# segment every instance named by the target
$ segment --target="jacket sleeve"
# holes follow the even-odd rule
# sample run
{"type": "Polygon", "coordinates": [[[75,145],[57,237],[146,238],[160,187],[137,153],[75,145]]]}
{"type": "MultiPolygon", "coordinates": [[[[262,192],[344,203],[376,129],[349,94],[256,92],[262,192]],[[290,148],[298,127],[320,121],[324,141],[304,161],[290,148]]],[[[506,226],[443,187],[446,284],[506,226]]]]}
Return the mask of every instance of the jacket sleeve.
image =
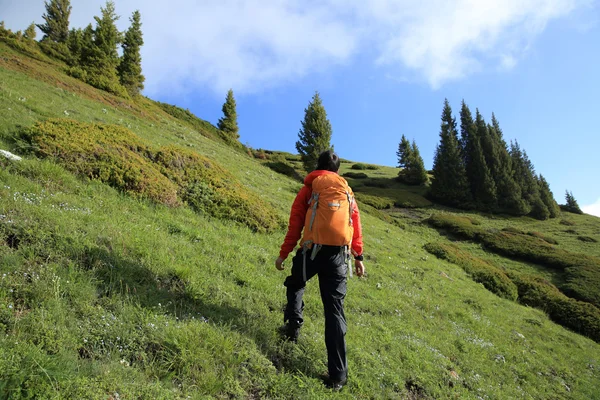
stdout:
{"type": "Polygon", "coordinates": [[[359,209],[355,200],[353,203],[352,217],[352,221],[354,229],[352,244],[352,251],[353,255],[363,255],[363,245],[362,230],[359,209]]]}
{"type": "Polygon", "coordinates": [[[312,193],[308,186],[303,186],[299,193],[297,195],[292,205],[288,227],[288,230],[280,250],[279,256],[285,260],[291,251],[292,252],[301,236],[305,221],[305,217],[309,207],[308,202],[312,193]]]}

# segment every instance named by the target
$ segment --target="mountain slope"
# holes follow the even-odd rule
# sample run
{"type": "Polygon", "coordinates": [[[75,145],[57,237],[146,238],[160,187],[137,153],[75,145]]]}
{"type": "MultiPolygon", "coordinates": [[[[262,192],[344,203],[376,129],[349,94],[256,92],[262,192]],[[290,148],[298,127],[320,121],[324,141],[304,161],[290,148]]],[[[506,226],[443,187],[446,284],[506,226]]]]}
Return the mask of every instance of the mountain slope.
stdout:
{"type": "MultiPolygon", "coordinates": [[[[324,389],[318,376],[326,371],[322,310],[316,282],[309,283],[306,293],[306,321],[298,346],[280,342],[276,330],[282,321],[285,276],[272,266],[285,232],[256,233],[244,225],[198,213],[185,206],[172,208],[143,199],[136,199],[102,183],[77,177],[56,162],[28,156],[21,162],[1,161],[0,185],[0,397],[81,398],[353,398],[597,398],[600,391],[600,345],[554,323],[542,312],[499,297],[472,280],[459,266],[434,258],[422,248],[426,243],[449,240],[420,221],[432,213],[426,208],[410,213],[394,208],[390,213],[402,213],[401,224],[388,223],[376,215],[382,211],[362,212],[368,275],[366,279],[350,278],[346,304],[350,377],[349,386],[337,395],[324,389]]],[[[0,44],[0,116],[1,149],[16,150],[15,136],[23,129],[48,118],[65,117],[83,122],[99,122],[123,127],[154,146],[177,145],[194,151],[218,163],[285,219],[299,183],[273,171],[228,145],[209,139],[163,111],[147,99],[133,105],[97,91],[59,72],[61,67],[32,60],[0,44]]],[[[577,230],[589,225],[589,235],[598,235],[598,219],[577,216],[577,230]]],[[[467,242],[464,248],[482,257],[496,257],[467,242]]],[[[555,229],[557,222],[536,224],[535,230],[555,229]]],[[[531,268],[513,260],[510,268],[531,268]]],[[[506,224],[529,224],[523,218],[506,224]]]]}

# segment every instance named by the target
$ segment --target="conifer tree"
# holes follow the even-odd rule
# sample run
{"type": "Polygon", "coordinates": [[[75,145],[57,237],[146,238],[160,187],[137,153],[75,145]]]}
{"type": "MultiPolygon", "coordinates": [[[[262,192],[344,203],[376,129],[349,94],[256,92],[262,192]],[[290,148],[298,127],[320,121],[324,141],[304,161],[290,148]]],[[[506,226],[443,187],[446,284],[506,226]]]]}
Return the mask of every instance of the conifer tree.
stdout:
{"type": "Polygon", "coordinates": [[[299,139],[296,143],[296,148],[302,159],[304,167],[306,171],[311,171],[315,169],[318,158],[321,152],[332,149],[331,142],[332,129],[331,124],[327,117],[326,111],[324,107],[318,92],[316,92],[306,109],[304,119],[301,123],[301,128],[298,134],[299,139]]]}
{"type": "Polygon", "coordinates": [[[537,178],[540,195],[542,201],[546,206],[549,212],[550,218],[554,218],[558,217],[560,213],[560,209],[557,203],[554,198],[553,194],[550,189],[549,185],[545,178],[540,174],[537,178]]]}
{"type": "Polygon", "coordinates": [[[96,26],[93,30],[93,37],[91,45],[89,43],[89,31],[87,27],[84,31],[81,64],[87,75],[86,81],[93,86],[120,95],[127,95],[120,83],[117,74],[117,68],[119,64],[119,56],[117,50],[117,46],[121,43],[122,37],[116,26],[116,22],[119,18],[115,12],[115,3],[107,0],[105,8],[101,8],[101,17],[95,16],[96,26]]]}
{"type": "Polygon", "coordinates": [[[125,34],[122,46],[123,50],[123,54],[118,69],[119,78],[121,83],[133,97],[137,95],[144,87],[143,83],[146,78],[142,75],[141,58],[140,50],[143,43],[141,24],[141,18],[140,13],[137,9],[130,19],[131,25],[125,34]]]}
{"type": "Polygon", "coordinates": [[[488,211],[496,210],[497,206],[496,187],[491,170],[497,163],[494,145],[489,134],[485,121],[477,109],[475,122],[476,134],[470,137],[470,152],[468,156],[470,163],[471,180],[470,181],[473,198],[480,209],[488,211]]]}
{"type": "Polygon", "coordinates": [[[28,40],[33,41],[35,40],[37,33],[35,27],[36,29],[35,23],[32,22],[25,31],[23,37],[28,40]]]}
{"type": "Polygon", "coordinates": [[[492,112],[492,126],[488,125],[488,130],[492,139],[495,143],[497,158],[496,168],[492,172],[496,185],[499,211],[515,215],[525,215],[529,213],[530,209],[527,204],[522,198],[521,189],[514,180],[512,174],[512,167],[510,155],[508,149],[498,122],[492,112]]]}
{"type": "Polygon", "coordinates": [[[529,214],[533,217],[542,220],[549,218],[550,212],[540,197],[539,188],[536,177],[534,168],[525,151],[522,151],[517,141],[511,144],[511,149],[510,153],[513,167],[512,171],[514,180],[521,189],[522,197],[526,202],[529,208],[529,214]]]}
{"type": "Polygon", "coordinates": [[[577,202],[572,193],[567,190],[566,193],[566,203],[565,210],[569,212],[580,214],[583,214],[583,212],[580,208],[577,202]]]}
{"type": "Polygon", "coordinates": [[[433,167],[433,178],[431,186],[430,194],[432,198],[441,203],[462,208],[469,208],[471,205],[471,198],[468,180],[467,179],[456,126],[456,121],[452,114],[451,108],[447,99],[445,99],[444,106],[441,119],[440,140],[435,152],[433,167]]]}
{"type": "Polygon", "coordinates": [[[69,32],[69,21],[71,10],[70,0],[50,0],[51,3],[45,2],[46,13],[41,17],[45,20],[45,24],[37,24],[38,28],[45,34],[42,40],[49,40],[55,42],[62,43],[66,42],[69,32]]]}
{"type": "MultiPolygon", "coordinates": [[[[66,43],[68,48],[71,56],[69,63],[72,66],[80,64],[83,47],[84,35],[84,31],[80,28],[73,28],[69,33],[68,38],[66,43]]],[[[93,32],[89,37],[89,46],[91,43],[93,32]]],[[[91,24],[90,27],[91,30],[91,24]]]]}
{"type": "Polygon", "coordinates": [[[429,179],[427,172],[424,166],[424,163],[419,151],[418,147],[415,141],[413,140],[410,153],[408,162],[408,166],[406,169],[406,173],[404,176],[404,182],[413,185],[423,185],[427,183],[429,179]]]}
{"type": "Polygon", "coordinates": [[[398,168],[406,168],[411,151],[411,145],[407,138],[403,134],[398,149],[396,153],[398,158],[398,168]]]}
{"type": "Polygon", "coordinates": [[[228,139],[237,140],[239,139],[237,119],[236,103],[234,98],[232,89],[230,89],[227,94],[225,103],[223,104],[222,111],[224,115],[218,122],[218,129],[224,132],[228,139]]]}

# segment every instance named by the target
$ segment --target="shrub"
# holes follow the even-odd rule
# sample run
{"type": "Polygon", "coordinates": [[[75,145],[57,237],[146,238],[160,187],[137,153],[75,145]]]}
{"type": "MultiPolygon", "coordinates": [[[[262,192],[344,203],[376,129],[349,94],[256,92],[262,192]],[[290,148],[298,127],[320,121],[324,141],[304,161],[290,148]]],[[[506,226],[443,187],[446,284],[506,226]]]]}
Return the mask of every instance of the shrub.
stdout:
{"type": "Polygon", "coordinates": [[[572,229],[569,229],[564,231],[566,233],[578,235],[578,232],[576,230],[572,229]]]}
{"type": "Polygon", "coordinates": [[[573,299],[569,298],[563,294],[554,286],[541,277],[528,275],[522,275],[515,273],[509,273],[510,278],[517,285],[519,296],[519,302],[526,305],[538,308],[548,313],[549,317],[554,321],[562,325],[586,336],[600,343],[600,309],[591,304],[573,299]]]}
{"type": "Polygon", "coordinates": [[[380,166],[369,164],[365,167],[369,170],[378,170],[380,166]]]}
{"type": "Polygon", "coordinates": [[[177,206],[185,202],[194,209],[218,218],[229,219],[245,224],[255,231],[270,231],[284,226],[284,222],[273,208],[243,186],[234,177],[212,160],[185,149],[169,146],[156,150],[148,146],[137,136],[123,127],[99,124],[87,124],[70,120],[52,119],[23,131],[21,136],[38,156],[52,158],[76,174],[101,181],[136,197],[147,198],[169,206],[177,206]]]}
{"type": "Polygon", "coordinates": [[[426,220],[429,224],[439,229],[444,229],[462,238],[473,240],[484,233],[484,231],[476,226],[471,218],[448,214],[435,214],[426,220]]]}
{"type": "Polygon", "coordinates": [[[466,273],[470,275],[475,282],[481,283],[490,291],[501,297],[513,300],[517,300],[517,288],[511,281],[504,271],[485,261],[470,255],[469,253],[462,251],[457,247],[453,245],[436,242],[437,243],[429,243],[424,246],[425,250],[439,258],[444,259],[458,265],[465,270],[466,273]]]}
{"type": "Polygon", "coordinates": [[[356,163],[351,166],[351,169],[356,170],[366,170],[368,166],[362,163],[356,163]]]}
{"type": "Polygon", "coordinates": [[[597,243],[598,241],[598,240],[592,237],[588,236],[578,236],[577,239],[583,242],[593,243],[597,243]]]}
{"type": "Polygon", "coordinates": [[[526,232],[514,227],[506,227],[502,229],[502,231],[507,232],[515,233],[518,234],[522,234],[522,235],[526,234],[526,232]]]}
{"type": "Polygon", "coordinates": [[[357,192],[359,193],[355,193],[356,198],[360,206],[361,203],[367,204],[378,210],[389,209],[394,206],[394,200],[390,198],[370,195],[362,192],[357,192]]]}
{"type": "Polygon", "coordinates": [[[201,135],[214,140],[222,140],[218,130],[215,126],[208,122],[199,118],[188,110],[170,104],[159,102],[155,102],[159,107],[168,114],[185,123],[201,134],[201,135]]]}
{"type": "Polygon", "coordinates": [[[62,61],[66,63],[70,62],[71,58],[71,53],[69,49],[66,44],[62,43],[54,42],[50,40],[42,40],[39,44],[39,46],[44,53],[53,58],[62,61]]]}
{"type": "Polygon", "coordinates": [[[394,184],[392,179],[386,178],[372,178],[370,179],[365,181],[364,184],[366,186],[380,188],[386,189],[387,188],[391,188],[394,184]]]}
{"type": "Polygon", "coordinates": [[[368,175],[364,173],[360,172],[347,172],[343,174],[344,177],[356,179],[364,179],[368,178],[368,175]]]}
{"type": "Polygon", "coordinates": [[[278,173],[288,176],[297,181],[302,182],[304,181],[303,177],[289,164],[287,162],[277,161],[268,161],[265,165],[272,170],[278,173]]]}
{"type": "Polygon", "coordinates": [[[577,224],[574,221],[562,219],[560,220],[560,224],[568,226],[574,226],[577,224]]]}
{"type": "Polygon", "coordinates": [[[555,239],[551,237],[545,235],[539,232],[531,231],[526,233],[530,236],[536,237],[550,244],[558,245],[558,241],[555,239]]]}

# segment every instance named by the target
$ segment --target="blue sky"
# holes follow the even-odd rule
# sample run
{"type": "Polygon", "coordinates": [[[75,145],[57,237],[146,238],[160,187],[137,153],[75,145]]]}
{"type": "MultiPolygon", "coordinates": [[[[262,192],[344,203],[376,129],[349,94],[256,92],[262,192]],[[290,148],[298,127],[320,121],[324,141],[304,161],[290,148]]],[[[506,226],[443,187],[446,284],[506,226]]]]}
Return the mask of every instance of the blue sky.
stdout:
{"type": "MultiPolygon", "coordinates": [[[[142,63],[147,80],[145,94],[152,98],[177,104],[216,124],[227,89],[232,88],[237,99],[241,141],[253,147],[293,152],[304,109],[317,89],[320,93],[333,127],[332,143],[341,157],[353,160],[395,166],[397,145],[402,134],[417,141],[427,169],[431,166],[438,137],[442,103],[447,97],[456,113],[463,98],[474,112],[477,107],[488,121],[494,111],[507,140],[517,139],[539,171],[547,178],[558,201],[564,203],[564,191],[571,190],[585,211],[600,216],[600,170],[597,153],[600,148],[600,130],[597,119],[600,114],[600,4],[599,0],[370,0],[204,0],[180,0],[167,4],[156,1],[116,0],[116,8],[121,17],[119,27],[126,30],[132,10],[141,9],[145,43],[142,63]]],[[[44,9],[42,0],[1,0],[0,17],[10,29],[23,29],[32,21],[40,22],[44,9]]],[[[99,0],[73,0],[72,26],[85,26],[104,2],[99,0]]]]}

